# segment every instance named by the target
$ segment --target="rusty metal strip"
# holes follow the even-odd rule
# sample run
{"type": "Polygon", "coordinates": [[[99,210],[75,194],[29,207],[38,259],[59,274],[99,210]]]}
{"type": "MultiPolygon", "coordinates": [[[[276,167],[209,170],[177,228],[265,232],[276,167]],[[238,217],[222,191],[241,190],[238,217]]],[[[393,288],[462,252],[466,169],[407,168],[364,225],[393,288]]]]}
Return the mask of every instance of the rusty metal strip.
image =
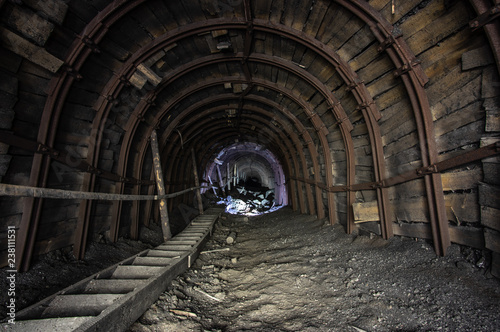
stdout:
{"type": "MultiPolygon", "coordinates": [[[[315,184],[327,191],[334,192],[341,192],[367,190],[372,190],[382,188],[387,188],[418,179],[429,175],[438,174],[454,168],[461,167],[474,162],[500,154],[500,141],[492,144],[476,149],[431,165],[426,167],[420,167],[414,170],[381,181],[356,184],[349,186],[334,186],[326,187],[322,184],[318,183],[315,184]]],[[[291,177],[294,179],[303,182],[314,184],[312,180],[296,177],[291,177]]]]}
{"type": "Polygon", "coordinates": [[[382,183],[384,187],[390,187],[399,184],[417,179],[425,176],[444,172],[450,169],[466,165],[473,162],[496,155],[500,153],[500,143],[498,142],[462,154],[437,163],[425,167],[421,167],[415,170],[406,172],[406,173],[386,179],[382,183]]]}
{"type": "MultiPolygon", "coordinates": [[[[497,69],[500,75],[500,23],[497,18],[497,20],[491,21],[488,24],[484,25],[484,30],[486,34],[488,39],[496,61],[497,69]]],[[[470,0],[470,2],[476,11],[479,16],[483,15],[488,12],[491,8],[491,2],[487,0],[470,0]]],[[[496,8],[499,5],[498,0],[495,0],[496,8]]]]}
{"type": "Polygon", "coordinates": [[[486,11],[482,12],[478,17],[469,22],[469,25],[472,29],[474,31],[485,26],[494,20],[500,17],[500,5],[496,4],[486,11]]]}

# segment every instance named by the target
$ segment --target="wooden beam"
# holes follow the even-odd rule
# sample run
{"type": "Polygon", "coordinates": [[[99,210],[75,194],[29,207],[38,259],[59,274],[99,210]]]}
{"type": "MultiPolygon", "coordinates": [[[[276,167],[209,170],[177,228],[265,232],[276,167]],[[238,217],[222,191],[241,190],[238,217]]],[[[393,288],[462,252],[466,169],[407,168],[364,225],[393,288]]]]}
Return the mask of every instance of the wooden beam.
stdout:
{"type": "Polygon", "coordinates": [[[220,166],[217,164],[216,166],[219,179],[220,186],[224,195],[226,195],[225,188],[222,177],[220,169],[220,166]]]}
{"type": "Polygon", "coordinates": [[[0,28],[0,39],[4,47],[24,58],[54,73],[57,72],[64,62],[49,53],[41,47],[35,45],[14,33],[4,28],[0,28]]]}
{"type": "MultiPolygon", "coordinates": [[[[151,146],[153,154],[153,164],[155,172],[155,176],[159,195],[165,195],[165,189],[163,179],[163,174],[161,166],[160,155],[159,150],[156,130],[153,129],[151,136],[151,146]]],[[[159,205],[161,221],[163,235],[164,241],[169,240],[172,236],[170,229],[168,212],[167,207],[167,203],[166,199],[161,199],[159,205]]]]}
{"type": "Polygon", "coordinates": [[[46,15],[48,19],[61,25],[62,25],[68,9],[68,5],[64,1],[60,0],[47,0],[43,1],[35,0],[23,0],[23,3],[31,7],[36,11],[41,11],[45,15],[46,15]]]}
{"type": "Polygon", "coordinates": [[[158,195],[130,195],[107,193],[74,191],[46,188],[15,185],[0,183],[0,196],[21,197],[43,198],[60,199],[74,199],[95,200],[118,201],[150,201],[159,200],[176,197],[191,191],[198,190],[202,188],[212,188],[201,186],[189,188],[175,193],[158,195]]]}

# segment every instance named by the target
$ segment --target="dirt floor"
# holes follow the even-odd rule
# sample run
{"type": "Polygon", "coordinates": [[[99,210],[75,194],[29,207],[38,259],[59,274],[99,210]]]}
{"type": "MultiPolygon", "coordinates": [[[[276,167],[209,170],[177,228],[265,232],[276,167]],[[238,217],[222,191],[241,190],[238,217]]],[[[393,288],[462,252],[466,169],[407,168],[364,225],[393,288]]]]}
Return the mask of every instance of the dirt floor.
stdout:
{"type": "Polygon", "coordinates": [[[452,245],[446,258],[436,257],[431,244],[422,240],[396,237],[388,241],[366,236],[346,235],[341,226],[329,226],[313,217],[295,214],[288,207],[270,214],[249,218],[227,215],[217,228],[211,240],[192,268],[173,281],[172,285],[148,311],[130,328],[128,332],[157,331],[401,331],[500,331],[500,281],[490,276],[485,268],[483,259],[473,251],[462,250],[456,245],[452,245]],[[236,241],[232,244],[226,244],[228,233],[236,231],[236,241]]]}
{"type": "MultiPolygon", "coordinates": [[[[245,217],[225,214],[203,252],[190,270],[174,280],[171,286],[149,310],[131,327],[128,332],[151,331],[405,331],[500,331],[500,281],[489,274],[486,261],[480,252],[453,245],[447,257],[436,257],[431,244],[423,240],[396,237],[388,241],[366,236],[346,235],[341,225],[329,226],[313,217],[295,213],[288,207],[275,212],[255,217],[245,217]],[[231,232],[236,232],[236,241],[229,245],[226,240],[231,232]]],[[[161,242],[161,229],[141,229],[141,242],[122,239],[116,243],[107,243],[103,240],[90,244],[84,261],[76,261],[69,250],[59,250],[37,259],[28,273],[18,273],[16,282],[18,309],[30,305],[79,280],[143,250],[156,246],[161,242]]],[[[0,289],[5,289],[5,270],[0,271],[0,289]]],[[[0,301],[5,304],[7,292],[1,292],[0,301]]],[[[3,306],[0,316],[6,317],[3,306]]]]}

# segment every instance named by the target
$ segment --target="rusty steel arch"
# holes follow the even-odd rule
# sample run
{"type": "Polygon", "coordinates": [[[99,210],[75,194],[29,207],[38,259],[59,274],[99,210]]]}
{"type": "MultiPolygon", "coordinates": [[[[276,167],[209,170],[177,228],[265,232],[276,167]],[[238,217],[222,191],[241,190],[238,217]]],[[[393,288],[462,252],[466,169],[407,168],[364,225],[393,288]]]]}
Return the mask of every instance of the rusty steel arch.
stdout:
{"type": "MultiPolygon", "coordinates": [[[[74,81],[80,78],[79,71],[92,51],[85,41],[90,40],[95,44],[99,44],[114,23],[148,0],[138,0],[134,1],[116,0],[111,3],[92,20],[75,40],[65,60],[66,66],[51,82],[49,95],[43,112],[38,139],[40,143],[52,146],[56,137],[56,130],[50,131],[49,128],[56,128],[67,96],[74,81]]],[[[397,39],[385,50],[401,74],[401,78],[410,97],[417,124],[424,167],[436,161],[436,150],[428,102],[424,87],[426,80],[419,66],[414,63],[414,56],[403,40],[397,39]],[[430,142],[429,150],[425,145],[430,142]]],[[[352,92],[359,104],[368,127],[374,157],[375,176],[383,183],[383,152],[381,148],[380,134],[377,123],[379,116],[366,89],[353,73],[345,73],[351,68],[341,62],[336,65],[344,80],[353,86],[352,92]]],[[[440,176],[435,174],[425,176],[426,189],[431,217],[431,222],[436,253],[444,255],[449,242],[448,232],[444,214],[444,201],[440,176]]],[[[19,248],[17,253],[21,268],[25,270],[29,265],[34,244],[42,200],[38,199],[27,199],[24,209],[19,234],[19,243],[28,243],[19,248]]],[[[388,22],[367,3],[357,0],[350,1],[332,0],[347,9],[370,26],[374,35],[381,44],[393,39],[392,28],[388,22]]],[[[99,117],[104,116],[106,108],[110,107],[110,100],[119,95],[126,79],[134,67],[132,65],[124,77],[122,71],[109,82],[105,90],[113,93],[102,95],[96,106],[99,117]]],[[[35,186],[46,186],[50,162],[50,157],[35,153],[29,184],[35,186]]],[[[499,69],[499,35],[498,22],[485,27],[499,69]]],[[[235,19],[228,25],[240,29],[251,20],[253,28],[259,29],[259,20],[252,20],[250,8],[245,7],[245,20],[235,19]]],[[[485,0],[469,0],[479,14],[485,13],[491,3],[485,0]]],[[[94,173],[85,173],[84,188],[94,189],[96,178],[94,173]]],[[[378,189],[379,212],[387,214],[384,206],[384,189],[378,189]]],[[[87,156],[89,163],[95,167],[99,157],[98,148],[87,156]]],[[[84,219],[90,218],[90,206],[82,204],[80,208],[84,219]]],[[[391,225],[381,223],[384,237],[392,236],[391,225]]],[[[84,223],[79,223],[79,232],[86,238],[84,223]]],[[[80,248],[74,250],[81,255],[85,250],[84,244],[80,243],[80,248]]],[[[269,31],[277,27],[267,23],[269,31]]],[[[126,182],[118,181],[119,186],[124,186],[126,182]]],[[[221,24],[228,19],[217,19],[221,24]]],[[[183,29],[177,29],[176,33],[182,33],[183,29]]],[[[389,220],[386,214],[381,220],[389,220]]],[[[297,39],[302,39],[302,35],[298,34],[297,39]]],[[[101,139],[98,135],[96,143],[101,139]]]]}
{"type": "MultiPolygon", "coordinates": [[[[305,145],[301,142],[297,134],[291,130],[284,131],[289,135],[295,145],[295,150],[301,160],[303,172],[306,171],[306,161],[301,148],[296,148],[299,146],[301,147],[305,145]]],[[[308,139],[305,143],[308,146],[310,153],[313,157],[312,159],[315,179],[319,182],[319,165],[317,161],[315,147],[310,144],[311,139],[306,130],[302,127],[301,129],[306,132],[308,139]]],[[[286,127],[286,124],[274,114],[257,107],[249,105],[245,105],[244,110],[250,110],[258,114],[262,114],[266,116],[270,119],[276,120],[282,127],[286,127]]],[[[205,109],[187,122],[185,123],[188,125],[199,120],[197,119],[215,112],[220,112],[220,110],[226,108],[226,106],[220,106],[211,108],[205,109]]],[[[318,199],[322,196],[318,196],[319,191],[316,186],[316,202],[317,204],[316,209],[319,220],[325,216],[322,212],[323,208],[320,205],[321,200],[318,199]]],[[[288,144],[288,140],[281,130],[276,130],[281,137],[282,141],[288,144]]],[[[262,125],[267,123],[251,115],[246,115],[245,120],[249,119],[260,120],[262,125]]],[[[196,125],[203,126],[206,122],[213,121],[208,119],[204,122],[200,122],[196,125]]],[[[190,125],[191,131],[196,131],[197,127],[190,125]]],[[[167,151],[164,152],[164,156],[173,154],[167,151]]],[[[309,207],[310,213],[312,210],[311,204],[309,207]]],[[[266,127],[267,128],[276,129],[271,126],[266,127]]],[[[294,155],[292,152],[291,154],[292,158],[294,155]]],[[[305,172],[302,176],[306,176],[305,172]]],[[[179,146],[174,144],[171,142],[175,146],[179,146]]],[[[292,151],[290,147],[288,149],[292,151]]]]}

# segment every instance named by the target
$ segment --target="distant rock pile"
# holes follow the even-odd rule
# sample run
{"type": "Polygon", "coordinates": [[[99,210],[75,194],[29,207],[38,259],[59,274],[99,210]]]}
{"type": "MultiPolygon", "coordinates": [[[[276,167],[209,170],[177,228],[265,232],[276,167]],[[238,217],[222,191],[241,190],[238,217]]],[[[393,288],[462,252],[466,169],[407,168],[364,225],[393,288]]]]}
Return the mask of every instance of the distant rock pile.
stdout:
{"type": "Polygon", "coordinates": [[[248,189],[248,188],[237,186],[231,190],[231,191],[226,197],[222,197],[218,204],[226,204],[226,212],[232,214],[237,214],[251,216],[274,211],[280,208],[282,206],[276,206],[274,199],[274,190],[265,187],[248,189]]]}

